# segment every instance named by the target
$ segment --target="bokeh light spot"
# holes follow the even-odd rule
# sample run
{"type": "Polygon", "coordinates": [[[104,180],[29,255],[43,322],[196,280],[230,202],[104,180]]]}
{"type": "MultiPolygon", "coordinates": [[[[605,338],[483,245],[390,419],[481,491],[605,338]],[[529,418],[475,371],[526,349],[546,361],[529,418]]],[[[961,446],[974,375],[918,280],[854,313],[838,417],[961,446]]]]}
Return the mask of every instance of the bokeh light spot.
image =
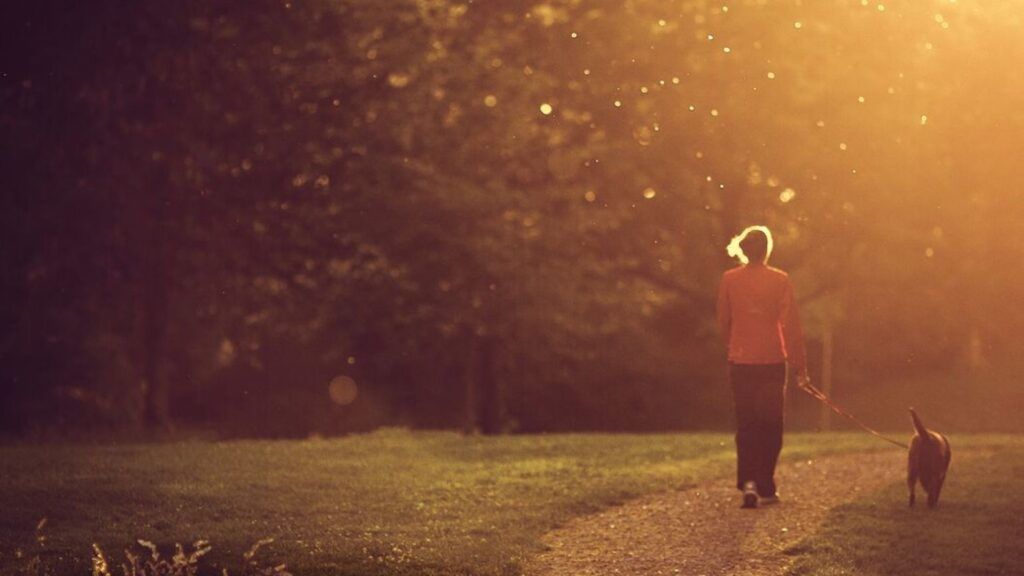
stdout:
{"type": "Polygon", "coordinates": [[[644,146],[650,145],[653,139],[653,132],[651,128],[647,126],[638,126],[633,131],[633,136],[636,142],[641,145],[644,146]]]}
{"type": "Polygon", "coordinates": [[[540,112],[544,115],[550,115],[553,111],[553,107],[548,103],[542,103],[539,107],[540,112]]]}
{"type": "Polygon", "coordinates": [[[338,376],[331,380],[328,389],[329,396],[334,403],[340,405],[348,405],[354,402],[358,395],[358,388],[355,381],[351,377],[345,376],[338,376]]]}
{"type": "Polygon", "coordinates": [[[405,87],[409,84],[410,80],[410,76],[408,74],[400,73],[390,73],[387,79],[390,86],[397,88],[401,88],[405,87]]]}

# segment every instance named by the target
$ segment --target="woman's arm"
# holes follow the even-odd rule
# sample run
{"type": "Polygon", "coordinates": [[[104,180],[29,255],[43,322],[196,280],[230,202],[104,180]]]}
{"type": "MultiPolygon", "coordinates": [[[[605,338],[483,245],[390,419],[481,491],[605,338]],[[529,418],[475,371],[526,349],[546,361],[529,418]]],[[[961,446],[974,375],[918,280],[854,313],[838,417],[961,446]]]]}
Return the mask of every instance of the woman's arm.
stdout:
{"type": "Polygon", "coordinates": [[[719,288],[717,306],[717,317],[721,336],[726,347],[728,349],[731,333],[731,304],[730,304],[726,277],[723,275],[719,288]]]}
{"type": "Polygon", "coordinates": [[[803,331],[795,298],[792,283],[786,278],[782,308],[780,318],[783,339],[787,355],[787,362],[793,375],[797,378],[798,382],[807,377],[807,358],[803,331]]]}

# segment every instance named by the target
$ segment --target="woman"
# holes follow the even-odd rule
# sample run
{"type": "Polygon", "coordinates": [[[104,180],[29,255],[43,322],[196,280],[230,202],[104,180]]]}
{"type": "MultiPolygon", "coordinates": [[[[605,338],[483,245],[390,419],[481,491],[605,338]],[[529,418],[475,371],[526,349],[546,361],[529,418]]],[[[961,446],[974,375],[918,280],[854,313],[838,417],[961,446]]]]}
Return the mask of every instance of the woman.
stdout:
{"type": "Polygon", "coordinates": [[[770,231],[765,226],[751,226],[734,238],[728,247],[728,255],[738,257],[743,264],[724,273],[719,291],[717,311],[719,325],[728,349],[729,374],[734,396],[737,427],[737,487],[743,492],[742,507],[749,508],[779,502],[773,475],[782,445],[784,394],[788,363],[790,374],[800,382],[806,381],[806,355],[801,326],[790,280],[786,272],[766,265],[773,245],[770,231]]]}

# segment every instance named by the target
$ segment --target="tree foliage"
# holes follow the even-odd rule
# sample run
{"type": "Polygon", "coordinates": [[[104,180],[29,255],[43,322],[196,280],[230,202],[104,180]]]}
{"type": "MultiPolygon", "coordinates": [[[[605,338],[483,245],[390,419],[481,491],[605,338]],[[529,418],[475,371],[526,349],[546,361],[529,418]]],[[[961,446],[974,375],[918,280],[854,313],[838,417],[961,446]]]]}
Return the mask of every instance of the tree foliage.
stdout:
{"type": "Polygon", "coordinates": [[[506,429],[713,427],[722,420],[720,349],[709,314],[728,238],[748,223],[766,223],[777,232],[778,263],[795,274],[809,325],[835,327],[853,373],[948,364],[962,358],[998,357],[1021,331],[1021,314],[1005,307],[1015,290],[1022,243],[1010,232],[1021,212],[1013,151],[1020,149],[1022,78],[1014,64],[1022,49],[1019,17],[1002,3],[934,1],[889,5],[848,1],[716,4],[693,0],[653,2],[354,0],[159,3],[106,1],[77,6],[45,2],[12,12],[2,80],[4,309],[5,427],[21,430],[80,422],[165,426],[172,421],[209,424],[240,433],[300,434],[355,429],[385,422],[506,429]],[[341,373],[360,383],[353,406],[330,406],[326,383],[341,373]]]}

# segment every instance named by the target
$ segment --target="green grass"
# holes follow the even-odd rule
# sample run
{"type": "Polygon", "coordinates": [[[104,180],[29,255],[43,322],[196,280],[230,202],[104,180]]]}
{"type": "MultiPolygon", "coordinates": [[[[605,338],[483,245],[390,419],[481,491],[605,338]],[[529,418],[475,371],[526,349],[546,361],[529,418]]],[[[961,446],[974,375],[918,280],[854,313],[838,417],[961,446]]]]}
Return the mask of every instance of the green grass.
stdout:
{"type": "MultiPolygon", "coordinates": [[[[207,442],[105,446],[60,445],[0,447],[0,574],[14,562],[12,551],[32,546],[36,522],[46,516],[48,541],[44,559],[60,574],[87,574],[91,542],[98,542],[116,563],[122,548],[140,537],[165,545],[209,538],[215,549],[207,559],[214,565],[238,566],[241,554],[257,539],[271,537],[277,540],[259,553],[269,562],[286,562],[298,574],[407,575],[517,574],[524,560],[540,550],[539,536],[571,517],[594,511],[644,493],[682,487],[716,477],[729,478],[734,460],[732,437],[725,434],[604,435],[562,435],[486,438],[392,430],[332,440],[207,442]]],[[[893,449],[863,434],[788,434],[784,458],[803,458],[832,452],[893,449]]],[[[985,436],[971,442],[1005,444],[1012,441],[985,436]]],[[[949,515],[954,511],[955,489],[951,485],[949,515]]]]}
{"type": "Polygon", "coordinates": [[[973,437],[959,443],[960,447],[987,444],[993,448],[992,456],[958,462],[956,444],[950,472],[938,507],[932,511],[923,505],[922,493],[918,488],[918,508],[912,509],[906,505],[907,490],[904,482],[899,482],[847,505],[832,510],[822,529],[786,552],[796,557],[791,576],[819,575],[896,576],[943,576],[1024,575],[1024,505],[1019,484],[1024,475],[1024,438],[973,437]]]}
{"type": "MultiPolygon", "coordinates": [[[[675,488],[730,473],[733,461],[732,439],[724,434],[651,435],[568,435],[465,438],[455,434],[388,431],[333,440],[159,444],[120,446],[27,446],[0,448],[0,484],[6,508],[0,520],[0,565],[11,560],[10,551],[31,542],[37,520],[48,517],[48,561],[67,571],[86,571],[90,542],[98,542],[112,556],[138,537],[164,544],[207,538],[214,544],[213,561],[232,566],[254,540],[271,536],[277,541],[267,549],[268,560],[285,561],[301,573],[364,574],[515,574],[524,559],[538,550],[538,536],[572,516],[588,513],[646,492],[675,488]]],[[[861,436],[789,436],[787,450],[794,456],[878,446],[861,436]]]]}

